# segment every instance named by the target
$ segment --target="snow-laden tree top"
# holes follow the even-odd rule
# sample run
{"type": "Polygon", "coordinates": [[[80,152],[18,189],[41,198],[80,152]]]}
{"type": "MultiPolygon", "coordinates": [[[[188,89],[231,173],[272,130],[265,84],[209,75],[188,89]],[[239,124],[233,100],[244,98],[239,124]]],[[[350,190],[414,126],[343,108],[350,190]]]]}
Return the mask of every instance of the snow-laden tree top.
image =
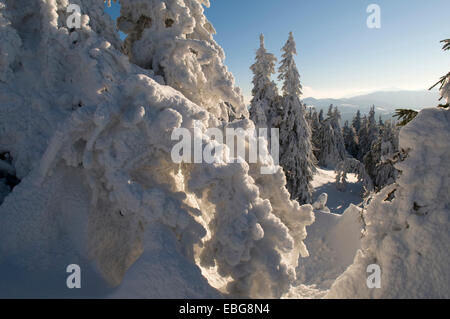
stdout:
{"type": "Polygon", "coordinates": [[[273,117],[277,117],[278,101],[278,89],[274,81],[271,80],[271,76],[275,73],[275,69],[276,57],[267,51],[264,44],[264,35],[260,34],[260,46],[256,53],[255,62],[250,68],[253,73],[253,84],[251,105],[250,108],[250,117],[255,124],[257,128],[272,128],[274,125],[274,121],[273,117]]]}
{"type": "Polygon", "coordinates": [[[282,49],[283,51],[281,64],[279,70],[279,80],[283,82],[283,88],[282,86],[283,95],[300,96],[302,93],[302,86],[300,82],[300,76],[294,59],[297,54],[296,45],[292,32],[290,32],[288,41],[282,49]]]}
{"type": "Polygon", "coordinates": [[[260,36],[260,46],[256,53],[255,63],[250,68],[253,72],[254,76],[253,81],[254,86],[252,91],[253,97],[252,103],[266,99],[273,102],[278,94],[277,85],[271,80],[271,76],[275,73],[275,65],[277,60],[275,56],[267,51],[264,44],[264,36],[262,33],[260,36]]]}
{"type": "Polygon", "coordinates": [[[213,37],[215,30],[204,14],[203,5],[209,6],[209,1],[187,0],[120,0],[121,8],[121,15],[118,20],[118,26],[120,30],[127,34],[124,45],[125,52],[130,57],[130,61],[146,69],[150,69],[164,78],[165,83],[175,88],[184,94],[187,98],[218,116],[227,120],[230,113],[236,113],[237,117],[248,115],[240,89],[234,86],[234,78],[224,65],[225,54],[220,46],[214,41],[213,37]],[[233,106],[231,110],[223,103],[228,102],[233,106]]]}

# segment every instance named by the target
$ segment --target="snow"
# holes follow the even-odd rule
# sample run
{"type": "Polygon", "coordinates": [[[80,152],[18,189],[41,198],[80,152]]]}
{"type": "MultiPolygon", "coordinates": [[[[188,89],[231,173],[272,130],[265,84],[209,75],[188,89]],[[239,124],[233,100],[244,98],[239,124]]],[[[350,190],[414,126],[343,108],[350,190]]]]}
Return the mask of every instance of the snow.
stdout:
{"type": "Polygon", "coordinates": [[[317,200],[313,203],[313,208],[316,210],[323,210],[328,209],[326,206],[328,198],[328,194],[326,193],[322,193],[322,194],[318,196],[317,200]]]}
{"type": "Polygon", "coordinates": [[[232,112],[237,117],[248,114],[240,89],[234,85],[235,80],[224,64],[225,54],[222,48],[214,41],[213,36],[216,32],[211,24],[205,17],[203,5],[209,8],[209,1],[187,0],[121,0],[121,14],[118,20],[118,28],[128,35],[124,42],[124,49],[130,58],[131,62],[144,68],[151,68],[155,74],[160,75],[166,84],[182,92],[185,97],[208,110],[216,116],[227,120],[232,112]],[[225,102],[233,104],[234,112],[227,109],[225,102]]]}
{"type": "Polygon", "coordinates": [[[320,122],[320,126],[316,128],[313,141],[314,142],[316,155],[319,165],[324,167],[333,168],[340,162],[344,160],[347,155],[346,152],[344,140],[339,122],[340,115],[336,107],[333,113],[330,107],[328,118],[320,122]]]}
{"type": "MultiPolygon", "coordinates": [[[[12,45],[5,48],[8,58],[2,61],[0,72],[8,81],[0,81],[0,97],[5,103],[0,114],[0,147],[11,154],[13,168],[21,182],[5,197],[0,209],[0,269],[0,280],[11,283],[0,288],[1,294],[7,295],[13,291],[15,296],[71,296],[65,285],[64,271],[69,264],[79,264],[88,281],[78,296],[119,296],[160,297],[164,296],[205,297],[218,296],[217,290],[201,275],[216,267],[214,284],[226,283],[221,292],[232,297],[279,297],[289,290],[296,277],[295,271],[299,256],[307,256],[305,227],[313,222],[312,206],[291,202],[282,168],[275,166],[267,148],[261,150],[261,157],[256,164],[219,162],[211,164],[175,164],[171,158],[171,150],[175,142],[170,139],[172,130],[182,127],[192,131],[197,123],[202,131],[194,137],[205,144],[212,143],[205,130],[213,126],[224,130],[230,125],[243,128],[248,136],[255,126],[247,118],[228,124],[223,102],[231,101],[238,114],[240,96],[222,62],[224,57],[220,48],[212,39],[213,28],[205,20],[200,1],[173,1],[172,13],[180,13],[172,29],[183,32],[183,39],[177,42],[188,47],[193,43],[204,48],[203,54],[213,54],[208,59],[190,60],[194,66],[201,62],[206,87],[194,97],[162,84],[168,80],[184,79],[184,74],[174,74],[164,80],[151,69],[144,69],[130,62],[111,37],[113,24],[103,10],[103,2],[94,0],[76,1],[85,9],[80,30],[68,30],[65,26],[67,0],[14,1],[0,0],[0,42],[6,41],[12,45]],[[275,174],[261,175],[261,166],[268,166],[275,174]],[[31,279],[36,272],[47,284],[43,285],[39,278],[31,279]],[[198,25],[186,24],[185,18],[190,21],[200,21],[198,25]],[[28,289],[29,281],[36,282],[35,289],[28,289]]],[[[137,12],[140,2],[122,0],[123,12],[137,12]]],[[[163,49],[161,59],[175,59],[174,67],[184,61],[163,49]]],[[[162,30],[159,35],[169,42],[175,39],[162,30]]],[[[155,36],[155,32],[147,32],[148,37],[155,36]]]]}
{"type": "Polygon", "coordinates": [[[442,90],[442,95],[445,100],[447,104],[450,104],[450,76],[447,76],[447,77],[444,83],[442,90]]]}
{"type": "Polygon", "coordinates": [[[363,216],[367,228],[361,242],[361,249],[355,258],[354,262],[334,283],[327,297],[334,298],[449,298],[450,277],[448,266],[450,261],[449,250],[449,212],[450,196],[448,190],[450,186],[450,167],[447,159],[450,155],[450,110],[436,109],[423,109],[417,117],[400,131],[400,148],[409,149],[408,157],[403,161],[395,165],[402,173],[396,183],[386,187],[373,197],[369,205],[365,208],[363,216]],[[381,270],[381,289],[369,289],[366,284],[367,274],[366,269],[371,264],[378,264],[381,270]]]}
{"type": "Polygon", "coordinates": [[[300,100],[302,87],[300,81],[300,76],[295,61],[295,55],[297,55],[296,44],[292,32],[290,32],[288,40],[282,49],[283,53],[279,69],[279,74],[278,79],[283,82],[281,104],[280,118],[281,122],[279,125],[280,131],[280,162],[285,172],[287,183],[287,187],[291,194],[291,198],[297,200],[301,203],[311,203],[311,195],[312,191],[311,182],[315,168],[315,164],[316,160],[313,154],[313,149],[311,141],[311,129],[306,119],[306,107],[300,100]]]}
{"type": "Polygon", "coordinates": [[[363,202],[361,196],[363,192],[363,189],[362,183],[359,183],[356,174],[347,174],[347,178],[348,184],[345,192],[338,191],[336,187],[336,174],[334,170],[322,168],[318,168],[311,185],[314,187],[313,200],[316,201],[322,193],[326,193],[328,195],[327,206],[334,214],[342,214],[347,209],[350,204],[359,205],[363,202]]]}
{"type": "Polygon", "coordinates": [[[190,299],[203,298],[222,298],[222,294],[218,291],[208,285],[206,278],[202,276],[200,269],[188,262],[177,253],[177,245],[176,241],[173,237],[169,228],[156,225],[149,227],[146,231],[146,235],[144,251],[140,257],[130,268],[124,277],[122,285],[106,296],[108,298],[174,298],[179,299],[186,298],[190,299]],[[186,282],[192,283],[189,286],[185,285],[186,282]]]}
{"type": "Polygon", "coordinates": [[[315,211],[315,223],[307,228],[308,236],[305,242],[309,250],[310,256],[301,260],[297,274],[301,283],[309,286],[313,285],[317,288],[324,290],[329,289],[338,276],[341,275],[352,262],[357,250],[359,249],[362,228],[361,209],[352,205],[341,215],[319,211],[315,211]]]}
{"type": "Polygon", "coordinates": [[[338,191],[335,184],[336,173],[332,170],[318,168],[312,183],[315,189],[314,197],[318,199],[314,204],[315,223],[307,227],[308,236],[305,240],[305,244],[308,248],[309,256],[300,260],[297,270],[297,281],[283,298],[299,298],[303,299],[318,298],[324,298],[328,293],[330,288],[334,282],[352,263],[357,251],[360,247],[360,243],[363,227],[363,221],[361,217],[362,209],[351,203],[359,204],[362,200],[360,194],[362,187],[354,174],[349,174],[349,185],[345,192],[338,191]],[[329,193],[323,193],[324,188],[329,193]]]}
{"type": "MultiPolygon", "coordinates": [[[[124,55],[113,21],[104,13],[102,0],[0,0],[0,174],[0,297],[162,298],[448,298],[450,282],[449,265],[450,149],[450,110],[426,109],[400,131],[399,148],[409,150],[408,157],[395,165],[401,174],[397,181],[374,195],[364,209],[360,209],[362,188],[354,174],[349,174],[346,192],[337,191],[335,171],[318,168],[312,180],[314,205],[301,205],[290,198],[283,169],[275,164],[264,142],[258,163],[220,161],[210,164],[175,163],[171,157],[173,129],[201,127],[194,139],[206,145],[216,144],[206,134],[207,128],[243,128],[245,136],[238,137],[247,149],[256,139],[251,133],[255,126],[247,117],[241,94],[224,64],[225,53],[213,39],[214,29],[203,14],[203,5],[210,5],[207,0],[121,0],[122,10],[120,28],[128,34],[124,55]],[[68,3],[80,4],[83,9],[81,29],[71,30],[65,27],[68,3]],[[82,290],[71,290],[66,287],[66,266],[77,263],[82,269],[82,290]],[[368,289],[366,267],[378,263],[382,272],[381,289],[368,289]],[[262,166],[268,166],[275,174],[261,175],[262,166]],[[233,114],[241,119],[229,123],[233,114]]],[[[288,82],[284,90],[299,90],[299,85],[288,82]]],[[[448,102],[449,97],[447,80],[443,93],[448,102]]],[[[224,145],[221,158],[226,158],[229,150],[224,145]]]]}
{"type": "Polygon", "coordinates": [[[277,106],[278,89],[274,81],[271,80],[271,76],[275,73],[275,69],[276,57],[272,54],[267,52],[264,42],[264,37],[261,33],[260,38],[260,48],[256,51],[255,63],[250,68],[253,73],[253,81],[252,98],[249,113],[250,111],[250,117],[257,128],[273,128],[271,116],[276,116],[277,106]]]}

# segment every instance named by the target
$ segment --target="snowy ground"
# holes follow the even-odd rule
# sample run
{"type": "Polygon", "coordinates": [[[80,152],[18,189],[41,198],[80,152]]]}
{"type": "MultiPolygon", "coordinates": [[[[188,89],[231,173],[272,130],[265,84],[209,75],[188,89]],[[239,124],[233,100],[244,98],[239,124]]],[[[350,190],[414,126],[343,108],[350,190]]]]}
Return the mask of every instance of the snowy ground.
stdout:
{"type": "Polygon", "coordinates": [[[308,235],[305,241],[310,256],[306,258],[300,258],[297,271],[299,285],[292,288],[285,298],[301,298],[312,299],[325,297],[332,284],[347,268],[353,261],[355,255],[360,246],[361,231],[362,227],[361,210],[357,205],[362,202],[360,195],[362,187],[354,174],[349,174],[348,179],[349,184],[345,192],[338,192],[335,185],[335,175],[334,170],[318,169],[313,182],[315,190],[313,198],[315,199],[325,192],[329,195],[327,205],[330,210],[315,210],[315,223],[307,227],[308,235]]]}
{"type": "MultiPolygon", "coordinates": [[[[361,230],[360,209],[351,204],[357,205],[362,201],[358,194],[362,191],[362,187],[354,174],[349,174],[347,192],[338,192],[335,186],[335,175],[334,171],[319,168],[313,182],[315,189],[314,198],[327,191],[329,201],[327,205],[331,212],[321,211],[315,211],[315,223],[307,228],[308,236],[305,241],[311,257],[300,258],[298,271],[299,275],[298,286],[293,287],[283,298],[302,299],[317,299],[325,297],[336,278],[343,273],[352,262],[355,254],[360,244],[361,230]]],[[[140,298],[183,297],[188,296],[192,298],[208,296],[216,298],[220,297],[220,293],[212,289],[206,292],[199,289],[186,290],[179,289],[175,286],[169,289],[165,287],[158,291],[154,290],[154,281],[158,280],[158,276],[152,276],[153,272],[157,274],[167,272],[167,276],[178,277],[189,276],[194,277],[189,282],[201,282],[206,280],[194,271],[182,273],[177,273],[178,266],[168,271],[160,268],[159,260],[172,260],[177,265],[176,256],[170,256],[162,250],[158,253],[151,247],[146,247],[145,254],[139,260],[128,272],[122,285],[114,291],[106,294],[107,298],[135,297],[140,298]],[[142,282],[151,282],[148,288],[142,282]],[[196,295],[195,291],[202,291],[201,295],[196,295]],[[157,254],[165,254],[163,258],[157,254]]],[[[207,278],[209,283],[215,286],[221,286],[216,282],[217,274],[203,271],[203,276],[207,278]]],[[[160,245],[154,245],[157,249],[160,245]]],[[[166,239],[162,241],[171,242],[166,239]]],[[[174,249],[167,249],[168,252],[174,249]]],[[[155,240],[145,241],[152,242],[155,240]]]]}
{"type": "Polygon", "coordinates": [[[353,204],[357,206],[362,203],[361,193],[363,192],[362,184],[357,182],[357,178],[356,174],[348,174],[347,176],[348,182],[346,192],[341,192],[336,189],[335,179],[336,177],[334,170],[317,168],[318,170],[314,177],[312,184],[314,188],[313,201],[314,201],[323,193],[327,193],[328,197],[327,206],[333,214],[342,214],[349,205],[353,204]]]}
{"type": "MultiPolygon", "coordinates": [[[[3,296],[0,290],[0,297],[30,297],[37,296],[44,297],[75,298],[79,297],[104,298],[197,298],[205,297],[220,298],[221,293],[208,285],[206,278],[212,285],[217,278],[213,273],[200,273],[199,269],[187,264],[176,252],[175,243],[164,229],[153,228],[145,233],[153,238],[146,240],[145,252],[127,272],[121,285],[116,288],[109,288],[88,265],[82,267],[84,271],[83,292],[61,289],[61,282],[66,282],[61,278],[67,275],[59,270],[64,268],[57,266],[39,276],[25,277],[16,269],[0,268],[11,275],[11,281],[3,282],[3,296]],[[181,284],[187,279],[192,283],[198,283],[198,287],[186,287],[181,284]],[[51,273],[58,273],[61,275],[50,282],[51,273]],[[44,285],[51,288],[44,295],[41,290],[44,285]],[[24,295],[22,288],[26,285],[28,294],[24,295]],[[23,285],[17,282],[17,278],[22,278],[23,285]],[[171,287],[167,287],[167,282],[172,283],[171,287]],[[171,277],[170,281],[162,280],[171,277]],[[39,278],[45,278],[45,283],[39,278]]],[[[313,299],[325,297],[332,283],[352,262],[357,249],[359,248],[361,227],[360,218],[360,210],[355,206],[362,201],[358,195],[362,189],[355,176],[349,173],[347,192],[339,192],[335,186],[335,174],[333,170],[318,169],[313,182],[315,190],[313,198],[315,199],[325,191],[328,195],[327,206],[331,212],[315,210],[315,223],[307,228],[308,234],[305,243],[309,251],[310,257],[300,258],[298,270],[299,277],[298,284],[282,297],[300,299],[313,299]]]]}

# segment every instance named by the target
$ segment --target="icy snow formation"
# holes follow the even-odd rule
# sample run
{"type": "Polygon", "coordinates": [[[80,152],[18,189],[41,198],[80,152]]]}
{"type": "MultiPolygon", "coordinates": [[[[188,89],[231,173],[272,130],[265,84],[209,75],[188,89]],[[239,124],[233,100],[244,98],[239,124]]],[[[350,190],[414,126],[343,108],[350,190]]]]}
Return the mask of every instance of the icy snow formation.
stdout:
{"type": "Polygon", "coordinates": [[[320,194],[316,201],[313,204],[313,208],[316,210],[322,210],[327,209],[326,204],[328,199],[328,195],[327,193],[324,193],[320,194]]]}
{"type": "MultiPolygon", "coordinates": [[[[211,164],[175,164],[171,158],[171,131],[180,127],[191,129],[199,123],[203,133],[196,138],[212,144],[205,132],[208,127],[253,129],[253,123],[245,119],[233,123],[221,122],[224,101],[231,102],[238,112],[241,98],[222,62],[224,53],[211,37],[212,26],[204,19],[202,5],[208,1],[142,1],[121,0],[123,15],[135,22],[137,12],[147,12],[154,23],[149,29],[143,21],[142,41],[128,42],[132,62],[120,50],[120,44],[109,17],[103,13],[103,0],[0,0],[0,151],[11,154],[13,168],[20,182],[5,198],[0,208],[0,268],[11,265],[28,273],[28,278],[37,273],[48,279],[65,269],[68,264],[79,263],[84,271],[105,280],[111,286],[121,285],[112,296],[134,296],[140,291],[140,297],[217,297],[218,293],[201,275],[200,268],[216,267],[218,275],[227,279],[228,287],[214,287],[238,297],[279,297],[288,290],[296,276],[295,271],[299,254],[306,257],[309,253],[302,241],[306,236],[305,226],[313,222],[312,206],[301,206],[289,198],[282,169],[274,166],[266,146],[258,164],[218,162],[211,164]],[[65,26],[67,5],[79,4],[82,10],[81,29],[69,29],[65,26]],[[163,85],[157,70],[144,69],[132,63],[147,64],[164,66],[165,81],[176,89],[163,85]],[[157,21],[164,17],[171,18],[173,31],[159,32],[157,21]],[[178,46],[188,46],[196,51],[199,57],[176,56],[178,46]],[[272,167],[274,175],[260,175],[261,165],[272,167]],[[180,65],[186,65],[186,73],[171,75],[180,65]],[[176,45],[166,52],[163,45],[169,42],[176,45]]],[[[18,297],[22,292],[17,281],[13,285],[18,297]]],[[[8,295],[7,286],[1,286],[0,295],[8,295]]],[[[66,291],[64,278],[56,286],[66,291]]],[[[48,283],[35,291],[41,295],[48,283]]],[[[0,271],[0,277],[13,275],[0,271]]],[[[25,284],[25,292],[34,296],[25,284]]]]}
{"type": "Polygon", "coordinates": [[[450,198],[449,190],[450,186],[450,164],[448,160],[450,153],[450,110],[436,109],[423,109],[417,117],[400,131],[400,148],[410,149],[408,157],[396,166],[402,173],[396,183],[385,188],[375,196],[363,214],[365,222],[365,234],[361,241],[361,250],[357,253],[354,262],[332,286],[328,297],[333,298],[449,298],[450,276],[448,269],[450,261],[449,249],[450,235],[449,230],[450,198]],[[381,288],[369,289],[365,283],[369,275],[366,271],[369,264],[378,264],[381,269],[381,288]]]}
{"type": "Polygon", "coordinates": [[[223,63],[225,55],[222,49],[213,39],[214,29],[203,13],[204,9],[202,5],[209,6],[209,0],[121,0],[121,15],[118,21],[118,28],[128,35],[124,44],[125,51],[130,57],[131,62],[145,68],[152,68],[157,75],[162,75],[166,83],[180,91],[190,100],[204,107],[218,117],[228,119],[230,112],[227,108],[225,102],[233,105],[235,116],[248,115],[240,89],[234,86],[234,78],[227,70],[223,63]]]}

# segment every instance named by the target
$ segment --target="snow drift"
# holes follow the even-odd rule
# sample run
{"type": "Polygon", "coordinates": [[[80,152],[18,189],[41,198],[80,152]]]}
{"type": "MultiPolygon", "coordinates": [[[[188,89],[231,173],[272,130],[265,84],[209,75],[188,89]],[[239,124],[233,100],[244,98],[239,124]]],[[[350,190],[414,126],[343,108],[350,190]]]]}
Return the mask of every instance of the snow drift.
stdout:
{"type": "Polygon", "coordinates": [[[351,265],[357,251],[360,247],[361,232],[362,228],[361,208],[351,204],[342,215],[333,214],[329,212],[327,207],[324,209],[315,210],[315,222],[311,226],[307,227],[308,235],[305,241],[310,255],[301,261],[297,271],[298,279],[298,283],[318,288],[322,290],[328,290],[336,279],[339,276],[351,265]]]}

